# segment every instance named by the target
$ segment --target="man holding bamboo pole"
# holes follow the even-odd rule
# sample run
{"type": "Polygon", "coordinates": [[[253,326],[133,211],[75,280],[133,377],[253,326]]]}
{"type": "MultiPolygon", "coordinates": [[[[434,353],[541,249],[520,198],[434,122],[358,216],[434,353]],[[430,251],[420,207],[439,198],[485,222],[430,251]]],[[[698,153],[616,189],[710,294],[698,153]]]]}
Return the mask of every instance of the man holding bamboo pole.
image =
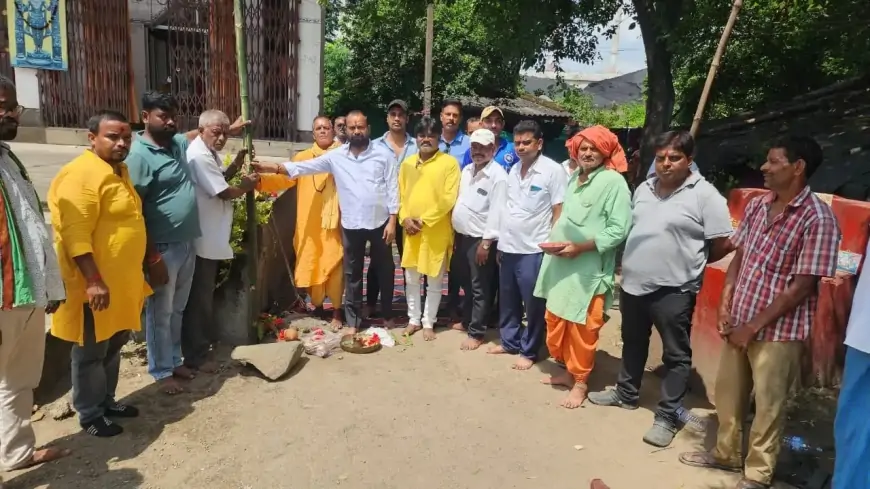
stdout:
{"type": "MultiPolygon", "coordinates": [[[[181,346],[181,326],[193,279],[196,255],[194,242],[201,234],[194,184],[191,176],[186,154],[190,141],[199,136],[199,128],[179,135],[175,119],[179,104],[171,94],[149,91],[142,97],[142,114],[145,130],[137,134],[126,160],[131,180],[141,199],[148,241],[147,253],[148,275],[155,293],[146,301],[146,338],[149,372],[161,386],[164,393],[173,395],[184,391],[176,379],[193,379],[194,371],[183,364],[181,346]]],[[[239,119],[229,126],[229,135],[237,135],[250,122],[239,119]]]]}
{"type": "Polygon", "coordinates": [[[259,173],[276,173],[296,178],[308,175],[331,173],[335,181],[341,218],[342,242],[344,248],[343,265],[345,280],[345,314],[350,333],[356,333],[361,326],[362,286],[363,267],[366,245],[370,244],[371,266],[380,266],[377,275],[380,283],[368,286],[380,286],[381,310],[386,328],[392,328],[392,301],[394,286],[395,264],[392,257],[392,243],[395,237],[396,219],[399,205],[397,168],[394,163],[395,156],[385,149],[371,142],[367,119],[361,111],[353,111],[347,115],[349,143],[339,148],[308,161],[296,163],[292,162],[282,163],[251,162],[253,170],[259,173]]]}

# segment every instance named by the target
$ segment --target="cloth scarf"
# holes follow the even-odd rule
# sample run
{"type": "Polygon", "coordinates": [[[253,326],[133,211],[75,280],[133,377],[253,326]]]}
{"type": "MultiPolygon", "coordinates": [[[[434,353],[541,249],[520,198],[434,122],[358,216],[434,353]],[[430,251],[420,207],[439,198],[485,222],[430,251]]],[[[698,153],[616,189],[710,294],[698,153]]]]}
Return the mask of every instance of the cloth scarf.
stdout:
{"type": "MultiPolygon", "coordinates": [[[[340,217],[336,186],[330,174],[312,175],[316,191],[322,193],[323,205],[321,216],[321,227],[328,230],[337,229],[339,224],[339,217],[340,217]]],[[[312,145],[307,151],[301,152],[296,160],[301,161],[318,157],[342,145],[338,142],[334,142],[326,149],[322,149],[316,144],[312,145]]]]}
{"type": "Polygon", "coordinates": [[[20,306],[34,303],[31,279],[27,271],[26,264],[19,232],[15,220],[5,183],[0,180],[0,192],[4,214],[3,219],[5,223],[3,237],[8,237],[8,247],[4,242],[3,251],[3,297],[2,310],[8,310],[20,306]]]}
{"type": "Polygon", "coordinates": [[[604,166],[620,173],[625,173],[628,169],[628,164],[626,156],[617,136],[604,126],[597,125],[586,128],[571,138],[567,140],[565,144],[568,150],[570,157],[576,161],[578,158],[580,147],[584,140],[588,140],[600,152],[605,156],[604,166]]]}

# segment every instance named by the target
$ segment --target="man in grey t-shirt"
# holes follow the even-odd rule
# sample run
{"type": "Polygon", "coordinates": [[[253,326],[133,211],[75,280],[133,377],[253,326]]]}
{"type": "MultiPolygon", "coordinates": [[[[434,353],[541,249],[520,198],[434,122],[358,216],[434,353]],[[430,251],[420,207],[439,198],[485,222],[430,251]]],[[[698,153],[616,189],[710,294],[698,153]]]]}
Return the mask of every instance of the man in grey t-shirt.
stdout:
{"type": "Polygon", "coordinates": [[[681,131],[663,133],[655,141],[656,158],[655,163],[656,176],[645,181],[635,190],[633,206],[633,226],[627,239],[622,264],[622,278],[620,304],[622,319],[623,362],[616,390],[593,393],[587,398],[594,404],[636,409],[653,325],[658,330],[663,346],[663,362],[667,370],[653,427],[644,435],[644,441],[655,446],[669,446],[681,424],[678,412],[682,407],[692,363],[690,337],[692,315],[706,263],[718,261],[731,251],[728,239],[733,230],[725,198],[697,172],[691,170],[694,141],[689,133],[681,131]]]}

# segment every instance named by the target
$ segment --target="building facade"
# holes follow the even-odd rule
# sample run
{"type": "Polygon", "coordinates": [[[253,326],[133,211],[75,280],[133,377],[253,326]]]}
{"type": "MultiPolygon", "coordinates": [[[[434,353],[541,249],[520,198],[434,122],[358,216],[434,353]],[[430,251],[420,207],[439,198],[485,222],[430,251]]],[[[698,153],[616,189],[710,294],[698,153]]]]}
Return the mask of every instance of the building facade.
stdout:
{"type": "MultiPolygon", "coordinates": [[[[8,59],[0,55],[0,71],[15,77],[20,102],[26,109],[21,125],[35,127],[81,129],[91,115],[101,109],[119,110],[138,122],[140,97],[148,89],[167,91],[175,95],[180,105],[180,124],[185,130],[194,127],[200,113],[207,109],[221,109],[233,118],[241,114],[232,0],[66,0],[66,28],[69,68],[66,72],[10,67],[8,59]]],[[[244,10],[246,32],[249,99],[255,139],[290,142],[306,140],[310,133],[311,121],[321,108],[322,76],[322,10],[315,0],[246,0],[244,10]]]]}

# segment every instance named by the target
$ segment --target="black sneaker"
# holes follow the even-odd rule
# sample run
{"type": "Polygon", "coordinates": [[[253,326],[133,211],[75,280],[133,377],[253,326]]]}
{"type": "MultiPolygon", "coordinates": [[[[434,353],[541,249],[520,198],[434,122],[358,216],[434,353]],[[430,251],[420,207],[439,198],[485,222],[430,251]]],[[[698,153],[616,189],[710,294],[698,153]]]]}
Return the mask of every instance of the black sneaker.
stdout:
{"type": "Polygon", "coordinates": [[[84,431],[91,435],[104,438],[113,437],[119,435],[123,432],[123,428],[119,425],[114,423],[104,416],[103,416],[87,424],[83,424],[82,427],[84,431]]]}
{"type": "Polygon", "coordinates": [[[122,404],[121,403],[113,402],[105,407],[105,417],[130,418],[135,418],[139,416],[139,411],[136,407],[122,404]]]}

